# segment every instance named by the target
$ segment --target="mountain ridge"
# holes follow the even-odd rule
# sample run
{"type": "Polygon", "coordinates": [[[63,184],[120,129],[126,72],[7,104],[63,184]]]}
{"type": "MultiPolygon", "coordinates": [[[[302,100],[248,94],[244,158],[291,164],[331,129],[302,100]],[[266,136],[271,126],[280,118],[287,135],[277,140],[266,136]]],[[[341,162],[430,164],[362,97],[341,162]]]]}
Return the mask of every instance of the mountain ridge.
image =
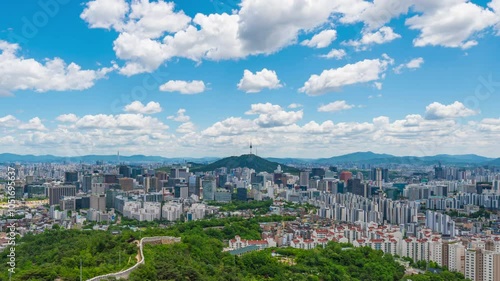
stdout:
{"type": "Polygon", "coordinates": [[[293,173],[297,173],[301,170],[276,162],[273,162],[255,155],[253,154],[246,154],[238,156],[232,156],[221,159],[207,165],[197,167],[190,170],[193,172],[203,172],[212,171],[224,167],[231,169],[242,167],[253,169],[257,172],[265,172],[272,173],[280,165],[283,171],[284,172],[293,173]]]}
{"type": "MultiPolygon", "coordinates": [[[[396,156],[388,154],[379,154],[369,151],[365,152],[357,152],[344,155],[327,158],[313,159],[308,163],[325,165],[334,164],[346,164],[350,163],[363,164],[404,164],[427,165],[447,164],[452,165],[500,165],[500,159],[490,158],[473,154],[454,155],[444,154],[440,154],[432,156],[396,156]]],[[[291,158],[285,158],[289,161],[295,160],[301,162],[300,158],[295,159],[291,158]]],[[[273,160],[278,161],[281,159],[279,158],[273,158],[273,160]]]]}
{"type": "Polygon", "coordinates": [[[163,162],[178,163],[191,161],[195,162],[208,163],[220,159],[216,157],[203,157],[199,158],[185,157],[180,157],[170,158],[159,156],[149,156],[137,154],[138,155],[124,156],[120,155],[119,157],[120,161],[118,161],[118,155],[92,155],[72,156],[64,157],[66,156],[43,155],[34,155],[30,154],[26,155],[21,155],[9,153],[2,153],[0,156],[0,163],[4,163],[27,162],[31,163],[54,162],[83,162],[87,163],[92,162],[101,161],[113,163],[124,162],[134,163],[153,162],[163,162]]]}
{"type": "MultiPolygon", "coordinates": [[[[358,152],[327,158],[295,158],[261,157],[265,160],[283,165],[306,165],[310,164],[323,165],[346,164],[404,164],[427,165],[436,165],[440,163],[444,165],[489,165],[500,166],[500,158],[490,158],[473,154],[452,155],[448,154],[440,154],[432,156],[396,156],[389,154],[380,154],[369,151],[364,152],[358,152]]],[[[118,163],[118,155],[88,155],[67,157],[50,155],[34,155],[32,154],[22,155],[10,153],[2,153],[0,156],[0,163],[14,163],[18,162],[23,163],[64,162],[80,162],[89,163],[98,161],[102,161],[110,163],[118,163]]],[[[210,164],[224,158],[216,157],[202,157],[198,158],[190,157],[175,157],[171,158],[159,156],[149,156],[137,154],[129,156],[120,156],[120,162],[127,163],[144,163],[153,162],[176,163],[182,163],[191,162],[199,164],[210,164]]]]}

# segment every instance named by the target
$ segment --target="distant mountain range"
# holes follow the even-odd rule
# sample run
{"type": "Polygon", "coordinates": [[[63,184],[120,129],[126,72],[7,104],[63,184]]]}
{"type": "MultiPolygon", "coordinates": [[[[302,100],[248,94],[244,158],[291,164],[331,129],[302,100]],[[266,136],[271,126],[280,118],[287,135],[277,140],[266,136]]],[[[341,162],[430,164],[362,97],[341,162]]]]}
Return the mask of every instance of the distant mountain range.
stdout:
{"type": "MultiPolygon", "coordinates": [[[[426,165],[435,165],[440,162],[444,165],[469,165],[476,166],[481,165],[500,166],[500,158],[489,158],[473,154],[457,155],[450,155],[444,154],[432,156],[414,157],[416,156],[396,156],[388,154],[379,154],[371,152],[357,152],[353,153],[329,158],[312,159],[300,158],[262,158],[255,155],[247,155],[228,157],[223,159],[215,157],[191,158],[169,158],[157,156],[146,156],[142,155],[124,156],[120,156],[120,162],[131,163],[148,163],[159,162],[168,164],[175,163],[196,163],[193,168],[206,170],[212,167],[219,168],[223,163],[227,167],[236,167],[233,165],[240,165],[247,164],[250,169],[256,160],[259,166],[264,171],[274,171],[279,162],[282,166],[325,165],[348,164],[403,164],[426,165]]],[[[25,163],[39,163],[48,162],[59,163],[63,162],[84,163],[94,163],[97,161],[101,161],[109,163],[118,163],[117,155],[89,155],[74,157],[64,157],[49,155],[21,155],[5,153],[0,155],[0,163],[12,163],[16,162],[25,163]]]]}
{"type": "Polygon", "coordinates": [[[299,169],[291,167],[275,162],[270,161],[252,154],[247,154],[245,155],[228,157],[219,160],[207,165],[193,165],[190,171],[195,172],[203,172],[216,170],[216,169],[225,167],[229,169],[232,169],[240,167],[245,167],[253,169],[257,172],[267,172],[272,173],[280,164],[283,172],[294,173],[298,173],[299,169]]]}
{"type": "MultiPolygon", "coordinates": [[[[21,155],[5,153],[0,155],[0,163],[12,163],[16,162],[27,163],[25,162],[34,163],[39,163],[50,162],[54,163],[69,162],[80,163],[78,162],[89,163],[94,163],[97,161],[102,161],[108,163],[118,163],[118,156],[116,155],[88,155],[71,157],[67,157],[48,155],[42,155],[38,156],[32,155],[21,155]]],[[[119,161],[129,163],[163,163],[161,162],[170,163],[182,163],[186,162],[209,163],[219,159],[215,157],[193,158],[169,158],[157,156],[133,155],[131,156],[120,156],[119,161]]]]}
{"type": "Polygon", "coordinates": [[[450,155],[444,154],[432,156],[424,156],[420,157],[412,156],[397,156],[386,154],[379,154],[371,152],[358,152],[329,158],[314,159],[272,158],[270,160],[291,165],[305,163],[325,165],[344,164],[404,164],[427,165],[434,165],[440,163],[444,165],[500,165],[500,158],[497,159],[480,156],[474,154],[458,155],[450,155]]]}

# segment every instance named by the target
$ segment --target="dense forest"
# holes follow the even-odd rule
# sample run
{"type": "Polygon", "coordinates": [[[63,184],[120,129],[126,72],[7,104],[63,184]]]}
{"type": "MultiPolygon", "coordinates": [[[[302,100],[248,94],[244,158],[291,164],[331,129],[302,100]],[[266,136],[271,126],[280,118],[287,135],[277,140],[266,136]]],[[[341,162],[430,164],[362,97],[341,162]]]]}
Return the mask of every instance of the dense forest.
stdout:
{"type": "MultiPolygon", "coordinates": [[[[58,229],[47,231],[41,234],[35,235],[28,234],[16,242],[16,269],[11,280],[34,281],[42,281],[53,280],[60,276],[65,280],[80,280],[80,259],[82,264],[83,278],[88,278],[111,272],[119,271],[136,263],[137,248],[135,244],[126,242],[132,237],[125,235],[113,235],[109,232],[97,231],[63,230],[58,229]]],[[[0,280],[8,280],[7,263],[7,257],[5,251],[0,257],[0,280]]]]}
{"type": "MultiPolygon", "coordinates": [[[[259,223],[295,219],[293,217],[269,216],[246,219],[235,217],[182,223],[166,228],[145,228],[140,231],[122,230],[117,236],[105,231],[53,230],[37,235],[28,235],[19,240],[16,249],[16,272],[11,279],[15,281],[47,281],[59,278],[66,281],[79,281],[80,258],[82,262],[84,280],[94,276],[121,270],[135,264],[137,249],[132,241],[149,236],[165,235],[181,237],[182,243],[167,245],[145,245],[146,264],[133,272],[129,280],[133,281],[194,280],[323,280],[361,281],[368,280],[406,280],[403,267],[396,262],[392,256],[367,248],[353,248],[347,244],[330,243],[325,249],[303,250],[289,248],[269,249],[248,253],[238,257],[222,251],[226,240],[238,235],[245,239],[259,239],[261,232],[259,223]]],[[[454,281],[465,280],[461,275],[445,271],[440,274],[427,274],[410,277],[414,281],[454,281]]],[[[0,280],[8,280],[6,261],[6,254],[0,257],[0,280]]]]}

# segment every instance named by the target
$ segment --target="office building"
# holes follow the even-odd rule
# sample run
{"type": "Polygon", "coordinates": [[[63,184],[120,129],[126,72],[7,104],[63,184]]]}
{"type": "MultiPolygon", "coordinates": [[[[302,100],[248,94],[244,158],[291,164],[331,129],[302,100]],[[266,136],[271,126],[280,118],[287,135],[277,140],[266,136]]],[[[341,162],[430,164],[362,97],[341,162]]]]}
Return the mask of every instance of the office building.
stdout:
{"type": "Polygon", "coordinates": [[[182,198],[184,199],[188,198],[188,186],[185,184],[176,184],[174,188],[174,198],[182,198]]]}
{"type": "Polygon", "coordinates": [[[78,172],[74,171],[69,171],[65,172],[65,178],[64,182],[68,184],[76,184],[74,183],[78,182],[78,172]]]}
{"type": "Polygon", "coordinates": [[[217,189],[214,195],[214,197],[215,201],[220,202],[231,202],[232,200],[232,195],[230,191],[225,189],[217,189]]]}
{"type": "Polygon", "coordinates": [[[441,165],[441,163],[439,163],[439,166],[435,166],[434,168],[435,174],[435,179],[437,180],[441,180],[445,179],[445,173],[444,169],[441,165]]]}
{"type": "Polygon", "coordinates": [[[200,187],[201,187],[200,183],[201,181],[199,177],[193,175],[188,177],[188,196],[195,195],[200,196],[200,187]]]}
{"type": "Polygon", "coordinates": [[[63,211],[69,211],[67,210],[75,211],[76,209],[76,198],[73,196],[65,196],[61,198],[59,202],[60,208],[63,211]]]}
{"type": "Polygon", "coordinates": [[[143,169],[141,168],[136,167],[132,167],[131,170],[131,172],[130,177],[134,179],[138,178],[136,177],[143,174],[143,169]]]}
{"type": "Polygon", "coordinates": [[[189,173],[189,168],[183,167],[181,168],[173,168],[171,169],[169,178],[177,179],[180,178],[186,179],[188,178],[190,174],[189,173]]]}
{"type": "Polygon", "coordinates": [[[349,179],[347,183],[347,188],[348,192],[361,196],[366,197],[368,197],[367,187],[366,185],[362,183],[360,179],[349,179]]]}
{"type": "Polygon", "coordinates": [[[92,175],[88,174],[87,174],[82,177],[82,183],[81,187],[82,191],[86,193],[90,191],[91,189],[92,179],[92,175]]]}
{"type": "Polygon", "coordinates": [[[40,184],[35,184],[31,183],[33,184],[28,184],[26,187],[26,191],[28,195],[28,198],[45,197],[45,186],[44,186],[40,184]]]}
{"type": "Polygon", "coordinates": [[[118,176],[114,174],[105,174],[104,177],[104,183],[113,184],[117,184],[118,182],[118,176]]]}
{"type": "Polygon", "coordinates": [[[131,177],[131,171],[130,167],[125,165],[121,165],[120,167],[119,165],[119,174],[123,176],[121,177],[127,178],[131,177]]]}
{"type": "Polygon", "coordinates": [[[224,175],[218,175],[217,180],[217,187],[222,188],[224,187],[228,180],[228,179],[227,175],[223,174],[224,175]]]}
{"type": "Polygon", "coordinates": [[[246,188],[244,187],[239,187],[235,190],[237,190],[237,200],[242,201],[247,201],[248,192],[246,188]]]}
{"type": "Polygon", "coordinates": [[[325,170],[322,168],[312,168],[311,173],[311,177],[316,177],[320,179],[323,179],[325,176],[325,170]]]}
{"type": "Polygon", "coordinates": [[[62,186],[57,186],[51,187],[48,189],[49,195],[49,203],[50,205],[54,205],[59,204],[60,200],[63,196],[75,196],[76,192],[76,187],[73,185],[64,185],[62,186]]]}
{"type": "Polygon", "coordinates": [[[301,171],[299,175],[299,186],[306,191],[309,186],[309,172],[307,171],[301,171]]]}
{"type": "Polygon", "coordinates": [[[204,179],[203,181],[202,179],[203,198],[203,200],[207,201],[211,201],[215,200],[216,183],[215,179],[204,179]]]}
{"type": "Polygon", "coordinates": [[[76,197],[75,200],[75,206],[76,210],[85,209],[89,209],[90,207],[90,197],[88,196],[84,196],[80,197],[76,197]]]}
{"type": "Polygon", "coordinates": [[[28,176],[25,176],[25,180],[26,184],[30,184],[34,183],[34,176],[30,175],[26,175],[28,176]]]}
{"type": "Polygon", "coordinates": [[[105,194],[92,194],[90,197],[90,208],[95,210],[102,211],[106,211],[106,198],[105,194]]]}
{"type": "Polygon", "coordinates": [[[123,191],[130,191],[134,189],[134,180],[131,178],[120,178],[119,181],[120,186],[123,191]]]}

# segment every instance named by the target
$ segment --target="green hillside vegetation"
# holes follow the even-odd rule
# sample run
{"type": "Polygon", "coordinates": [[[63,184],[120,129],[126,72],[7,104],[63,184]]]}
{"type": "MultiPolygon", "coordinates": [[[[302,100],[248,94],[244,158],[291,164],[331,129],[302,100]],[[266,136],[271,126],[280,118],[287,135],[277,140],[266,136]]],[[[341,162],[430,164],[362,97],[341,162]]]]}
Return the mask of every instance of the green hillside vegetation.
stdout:
{"type": "Polygon", "coordinates": [[[216,169],[225,167],[229,169],[232,169],[240,167],[245,167],[253,169],[257,172],[265,172],[272,173],[276,169],[278,165],[281,165],[283,171],[288,173],[292,173],[296,174],[299,173],[299,169],[287,166],[276,162],[272,162],[252,154],[247,154],[245,155],[228,157],[217,161],[207,165],[197,165],[189,171],[196,172],[204,172],[216,170],[216,169]]]}
{"type": "MultiPolygon", "coordinates": [[[[84,280],[94,276],[121,270],[135,264],[136,246],[131,241],[146,237],[163,235],[181,237],[182,243],[167,245],[145,245],[146,263],[131,274],[129,281],[192,280],[250,280],[319,280],[357,281],[374,280],[392,281],[405,280],[404,268],[397,263],[391,255],[368,248],[354,248],[347,244],[330,243],[325,249],[304,250],[288,248],[278,248],[273,250],[280,256],[272,257],[272,249],[248,253],[238,258],[221,250],[228,245],[224,242],[238,234],[244,239],[260,239],[261,232],[259,222],[280,222],[284,220],[294,220],[294,217],[284,217],[275,215],[245,219],[236,217],[180,223],[168,228],[146,228],[136,232],[124,230],[118,235],[113,235],[109,232],[99,231],[51,230],[39,235],[28,235],[18,240],[16,251],[16,272],[11,279],[15,281],[46,281],[58,278],[64,281],[79,281],[79,263],[82,258],[84,280]],[[121,266],[118,258],[121,252],[121,266]]],[[[412,280],[425,281],[441,280],[459,281],[464,280],[462,275],[445,271],[440,274],[425,273],[425,275],[411,276],[412,280]]],[[[0,280],[8,280],[5,251],[0,259],[0,280]]]]}
{"type": "MultiPolygon", "coordinates": [[[[98,231],[60,230],[50,230],[41,234],[35,235],[28,235],[16,241],[16,269],[11,280],[34,281],[42,281],[53,280],[60,276],[65,280],[79,280],[80,257],[82,259],[83,275],[85,279],[103,274],[122,270],[131,266],[136,263],[135,257],[137,253],[137,248],[135,244],[126,242],[131,238],[127,235],[113,236],[110,232],[98,231]]],[[[5,251],[0,258],[0,280],[8,280],[7,263],[7,256],[5,251]]]]}
{"type": "Polygon", "coordinates": [[[289,280],[304,281],[314,280],[363,281],[367,280],[394,281],[401,280],[404,274],[404,267],[395,262],[391,255],[385,255],[380,251],[375,251],[369,248],[355,248],[345,249],[346,245],[331,243],[324,249],[304,250],[288,248],[275,250],[281,257],[273,257],[271,249],[252,252],[239,257],[221,251],[224,245],[220,241],[202,233],[192,233],[183,237],[182,243],[172,245],[146,246],[146,264],[131,274],[130,281],[158,280],[202,280],[211,281],[225,280],[229,281],[236,280],[248,281],[261,280],[289,280]]]}
{"type": "Polygon", "coordinates": [[[246,210],[252,210],[253,213],[263,215],[270,211],[270,207],[273,203],[273,200],[266,200],[264,201],[233,201],[229,203],[211,202],[208,204],[215,206],[220,206],[220,211],[224,212],[228,212],[246,210]]]}
{"type": "MultiPolygon", "coordinates": [[[[235,235],[239,235],[245,239],[259,239],[261,231],[259,226],[259,222],[267,222],[287,220],[295,220],[295,217],[275,216],[258,217],[248,220],[237,217],[225,219],[216,219],[179,223],[167,229],[163,228],[146,228],[135,232],[130,230],[122,229],[120,234],[114,236],[110,232],[86,230],[66,230],[58,229],[50,230],[38,235],[27,235],[16,240],[16,267],[15,272],[12,276],[12,281],[47,281],[59,278],[65,281],[79,281],[79,274],[80,258],[82,259],[83,275],[84,280],[100,275],[119,271],[136,264],[137,246],[130,242],[145,237],[164,235],[180,237],[183,233],[200,232],[205,232],[213,237],[217,237],[218,241],[234,238],[235,235]],[[217,229],[211,227],[222,227],[217,229]]],[[[8,280],[7,250],[0,255],[0,280],[8,280]]]]}

